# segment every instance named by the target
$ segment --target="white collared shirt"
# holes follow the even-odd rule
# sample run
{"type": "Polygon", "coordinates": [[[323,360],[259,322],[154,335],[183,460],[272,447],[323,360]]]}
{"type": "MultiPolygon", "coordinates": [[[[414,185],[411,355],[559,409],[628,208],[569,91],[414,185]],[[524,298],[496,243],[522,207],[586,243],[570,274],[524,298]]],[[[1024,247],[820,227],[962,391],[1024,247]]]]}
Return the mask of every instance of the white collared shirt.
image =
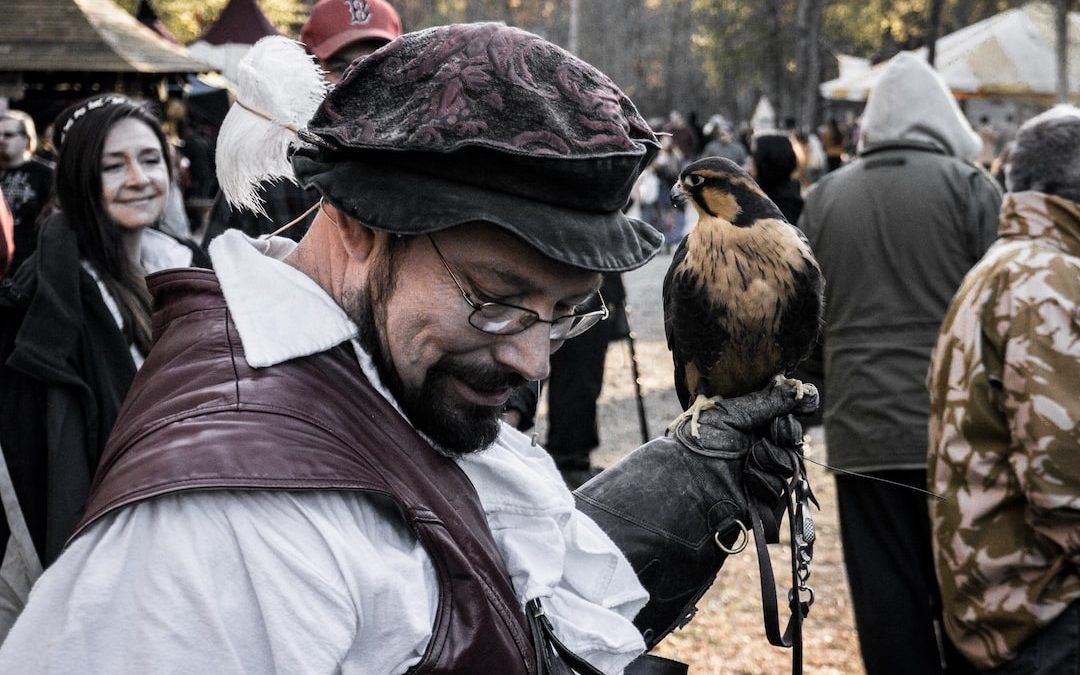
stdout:
{"type": "MultiPolygon", "coordinates": [[[[34,586],[28,606],[0,650],[0,672],[402,673],[420,660],[432,635],[438,587],[430,559],[389,500],[363,493],[327,491],[291,492],[221,490],[164,496],[127,507],[102,519],[76,540],[34,586]]],[[[624,556],[595,524],[576,509],[548,454],[506,424],[493,447],[458,460],[473,483],[520,602],[540,596],[557,635],[573,650],[606,673],[618,673],[645,648],[631,620],[648,598],[624,556]]],[[[352,341],[364,373],[392,404],[367,354],[358,346],[356,326],[311,278],[280,261],[294,246],[285,239],[251,240],[230,230],[210,246],[215,269],[250,366],[267,367],[352,341]]]]}

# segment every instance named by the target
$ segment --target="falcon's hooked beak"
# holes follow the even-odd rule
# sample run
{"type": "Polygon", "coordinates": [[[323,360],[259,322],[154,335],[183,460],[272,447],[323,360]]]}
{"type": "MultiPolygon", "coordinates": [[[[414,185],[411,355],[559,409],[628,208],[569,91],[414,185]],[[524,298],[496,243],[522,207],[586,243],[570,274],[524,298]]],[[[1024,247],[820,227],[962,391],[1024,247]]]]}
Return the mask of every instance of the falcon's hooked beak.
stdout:
{"type": "Polygon", "coordinates": [[[689,200],[689,194],[683,189],[681,179],[673,185],[670,191],[670,196],[673,206],[677,208],[683,207],[689,200]]]}

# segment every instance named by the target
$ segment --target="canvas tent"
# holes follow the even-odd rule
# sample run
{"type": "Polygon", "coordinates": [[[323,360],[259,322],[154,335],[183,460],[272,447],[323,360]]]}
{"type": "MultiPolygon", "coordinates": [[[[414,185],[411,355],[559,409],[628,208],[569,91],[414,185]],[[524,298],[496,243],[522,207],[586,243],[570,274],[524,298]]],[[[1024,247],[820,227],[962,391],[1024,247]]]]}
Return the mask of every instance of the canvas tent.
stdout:
{"type": "MultiPolygon", "coordinates": [[[[936,43],[935,67],[958,99],[991,97],[1036,102],[1052,103],[1056,94],[1056,71],[1054,9],[1050,3],[1038,1],[994,16],[942,37],[936,43]]],[[[886,64],[881,64],[847,73],[820,86],[822,97],[832,100],[864,101],[882,73],[886,64]]],[[[1069,32],[1068,59],[1070,96],[1076,97],[1080,92],[1080,13],[1069,13],[1069,32]]],[[[921,49],[916,52],[925,58],[927,50],[921,49]]]]}
{"type": "Polygon", "coordinates": [[[256,0],[230,0],[216,20],[206,31],[200,39],[188,46],[192,55],[212,65],[224,75],[226,79],[235,82],[235,73],[237,65],[253,44],[263,37],[280,34],[258,6],[256,0]]]}

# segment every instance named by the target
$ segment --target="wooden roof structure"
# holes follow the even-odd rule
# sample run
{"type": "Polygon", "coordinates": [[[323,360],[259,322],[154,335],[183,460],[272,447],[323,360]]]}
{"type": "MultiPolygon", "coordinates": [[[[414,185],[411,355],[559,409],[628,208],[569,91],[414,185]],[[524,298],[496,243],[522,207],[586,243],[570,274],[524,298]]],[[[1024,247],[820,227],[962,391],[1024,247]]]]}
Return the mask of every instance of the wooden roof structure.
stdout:
{"type": "Polygon", "coordinates": [[[170,43],[110,0],[4,0],[0,30],[0,73],[69,72],[96,73],[194,73],[208,70],[206,65],[190,57],[182,46],[170,43]]]}

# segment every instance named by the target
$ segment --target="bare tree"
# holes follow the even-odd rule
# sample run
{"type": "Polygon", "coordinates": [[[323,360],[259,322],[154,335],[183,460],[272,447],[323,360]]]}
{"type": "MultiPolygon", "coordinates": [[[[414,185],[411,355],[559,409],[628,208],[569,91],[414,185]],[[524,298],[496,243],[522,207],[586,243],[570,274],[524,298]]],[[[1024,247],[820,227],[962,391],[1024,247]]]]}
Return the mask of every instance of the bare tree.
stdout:
{"type": "Polygon", "coordinates": [[[569,0],[569,24],[567,46],[567,50],[574,54],[579,54],[579,30],[580,8],[580,0],[569,0]]]}
{"type": "Polygon", "coordinates": [[[936,43],[941,32],[941,19],[944,0],[931,0],[926,38],[928,50],[928,62],[932,67],[935,63],[936,55],[936,43]]]}
{"type": "Polygon", "coordinates": [[[1069,19],[1068,14],[1070,4],[1069,0],[1057,0],[1056,5],[1055,27],[1056,31],[1057,89],[1057,102],[1067,102],[1069,90],[1068,51],[1068,27],[1069,19]]]}
{"type": "Polygon", "coordinates": [[[766,6],[768,27],[767,31],[769,48],[767,58],[767,86],[766,91],[779,116],[782,110],[787,109],[785,102],[785,95],[787,91],[784,80],[784,33],[782,0],[768,0],[766,6]]]}
{"type": "Polygon", "coordinates": [[[800,100],[800,115],[801,123],[813,129],[818,124],[819,94],[818,90],[821,78],[821,60],[820,33],[824,0],[799,0],[797,11],[797,20],[796,33],[798,45],[799,82],[801,91],[800,100]]]}

